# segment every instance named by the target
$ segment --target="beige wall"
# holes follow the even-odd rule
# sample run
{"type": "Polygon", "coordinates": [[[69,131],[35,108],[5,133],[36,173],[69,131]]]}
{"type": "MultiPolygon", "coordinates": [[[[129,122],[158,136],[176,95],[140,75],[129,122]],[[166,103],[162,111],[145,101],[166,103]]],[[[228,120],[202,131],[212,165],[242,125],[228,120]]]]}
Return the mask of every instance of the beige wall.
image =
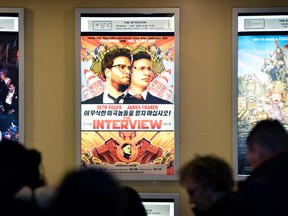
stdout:
{"type": "MultiPolygon", "coordinates": [[[[22,7],[26,9],[25,13],[26,85],[26,145],[30,148],[36,148],[42,152],[45,171],[48,181],[52,185],[57,185],[64,174],[75,166],[75,59],[74,12],[75,8],[130,7],[179,7],[181,14],[181,59],[181,88],[181,164],[192,158],[195,154],[204,154],[213,153],[224,158],[231,163],[231,125],[231,90],[232,66],[231,45],[232,7],[241,7],[288,6],[288,0],[275,0],[271,1],[255,0],[150,0],[141,1],[121,0],[10,0],[0,2],[0,7],[22,7]]],[[[136,188],[140,192],[181,192],[181,215],[191,215],[187,195],[179,186],[178,182],[155,182],[122,182],[136,188]]]]}

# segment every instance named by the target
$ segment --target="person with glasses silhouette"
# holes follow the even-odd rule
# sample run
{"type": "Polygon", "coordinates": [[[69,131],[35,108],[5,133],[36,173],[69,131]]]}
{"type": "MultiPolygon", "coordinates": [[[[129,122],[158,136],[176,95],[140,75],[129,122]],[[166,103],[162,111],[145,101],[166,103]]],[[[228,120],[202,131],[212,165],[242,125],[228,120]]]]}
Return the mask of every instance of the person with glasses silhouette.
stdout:
{"type": "Polygon", "coordinates": [[[95,97],[90,99],[83,102],[83,104],[91,104],[114,103],[126,103],[125,98],[127,94],[127,89],[131,82],[131,53],[129,49],[119,48],[106,53],[101,63],[102,76],[106,79],[106,87],[103,93],[95,97]]]}
{"type": "Polygon", "coordinates": [[[139,52],[133,55],[133,60],[131,74],[131,83],[128,90],[128,96],[132,95],[130,96],[134,97],[136,101],[138,98],[138,103],[146,104],[171,104],[170,102],[157,97],[153,95],[149,92],[148,93],[147,88],[151,82],[155,77],[155,75],[152,68],[151,57],[147,52],[143,51],[139,51],[139,52]]]}
{"type": "Polygon", "coordinates": [[[234,183],[233,181],[232,170],[228,163],[222,159],[212,155],[205,156],[197,156],[193,159],[181,167],[179,171],[179,177],[181,185],[185,188],[189,196],[189,203],[193,206],[192,210],[195,216],[220,216],[225,215],[226,211],[228,211],[228,207],[232,204],[234,200],[235,192],[232,191],[234,183]]]}

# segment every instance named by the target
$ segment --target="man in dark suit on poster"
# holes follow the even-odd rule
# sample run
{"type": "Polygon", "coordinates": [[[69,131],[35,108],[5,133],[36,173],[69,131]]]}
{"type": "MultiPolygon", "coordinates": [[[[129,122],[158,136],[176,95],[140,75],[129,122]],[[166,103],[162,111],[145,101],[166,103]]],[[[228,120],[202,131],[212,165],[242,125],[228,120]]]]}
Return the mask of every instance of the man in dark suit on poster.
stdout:
{"type": "Polygon", "coordinates": [[[138,103],[140,103],[145,104],[143,103],[152,104],[171,104],[170,102],[162,99],[153,95],[149,92],[148,93],[147,88],[151,82],[155,77],[155,75],[152,68],[151,57],[148,53],[144,51],[141,51],[133,55],[133,61],[131,75],[131,84],[129,87],[128,91],[128,95],[130,95],[134,97],[139,99],[138,103]]]}
{"type": "Polygon", "coordinates": [[[9,114],[11,114],[18,111],[18,107],[19,101],[18,94],[15,83],[11,82],[10,81],[8,88],[8,90],[6,94],[2,99],[2,104],[0,106],[2,112],[9,114]]]}
{"type": "Polygon", "coordinates": [[[82,102],[82,104],[91,104],[114,103],[124,103],[125,97],[127,94],[127,89],[130,84],[131,80],[130,69],[131,71],[131,55],[130,50],[122,48],[124,49],[117,49],[107,52],[104,57],[101,63],[102,76],[106,79],[106,87],[103,93],[95,97],[82,102]]]}

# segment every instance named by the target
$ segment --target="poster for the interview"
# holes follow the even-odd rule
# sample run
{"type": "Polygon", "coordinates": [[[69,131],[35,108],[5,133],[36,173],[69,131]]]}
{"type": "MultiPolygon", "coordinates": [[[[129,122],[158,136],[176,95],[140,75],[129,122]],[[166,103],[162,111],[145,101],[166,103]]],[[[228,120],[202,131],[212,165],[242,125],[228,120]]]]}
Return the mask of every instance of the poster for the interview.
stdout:
{"type": "Polygon", "coordinates": [[[252,168],[247,158],[246,140],[249,133],[258,121],[265,119],[277,119],[288,129],[288,97],[287,93],[288,89],[288,61],[287,63],[288,37],[287,31],[288,23],[288,16],[280,16],[264,15],[258,16],[239,16],[238,33],[238,51],[237,68],[238,72],[237,77],[237,113],[238,167],[238,175],[250,175],[252,168]]]}
{"type": "Polygon", "coordinates": [[[19,141],[19,76],[19,39],[18,18],[18,14],[10,13],[0,13],[0,141],[4,139],[19,141]]]}
{"type": "Polygon", "coordinates": [[[81,168],[91,167],[100,168],[119,176],[173,176],[175,172],[175,89],[175,73],[179,73],[175,68],[175,44],[174,19],[173,14],[161,14],[153,16],[130,14],[123,16],[112,14],[111,16],[89,17],[85,16],[81,18],[81,48],[80,53],[81,71],[81,120],[81,168]]]}

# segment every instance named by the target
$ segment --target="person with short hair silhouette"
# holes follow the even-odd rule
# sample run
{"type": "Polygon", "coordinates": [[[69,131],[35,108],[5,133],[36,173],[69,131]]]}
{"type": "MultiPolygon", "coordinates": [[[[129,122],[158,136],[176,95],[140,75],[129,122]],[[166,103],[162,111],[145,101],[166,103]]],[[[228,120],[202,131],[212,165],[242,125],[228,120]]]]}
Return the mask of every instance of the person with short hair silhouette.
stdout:
{"type": "Polygon", "coordinates": [[[269,119],[258,122],[250,132],[247,139],[247,155],[252,167],[251,175],[241,184],[237,193],[235,202],[232,206],[227,216],[252,216],[259,215],[263,216],[280,215],[285,215],[287,211],[288,177],[288,134],[285,127],[277,120],[272,120],[269,119]]]}

